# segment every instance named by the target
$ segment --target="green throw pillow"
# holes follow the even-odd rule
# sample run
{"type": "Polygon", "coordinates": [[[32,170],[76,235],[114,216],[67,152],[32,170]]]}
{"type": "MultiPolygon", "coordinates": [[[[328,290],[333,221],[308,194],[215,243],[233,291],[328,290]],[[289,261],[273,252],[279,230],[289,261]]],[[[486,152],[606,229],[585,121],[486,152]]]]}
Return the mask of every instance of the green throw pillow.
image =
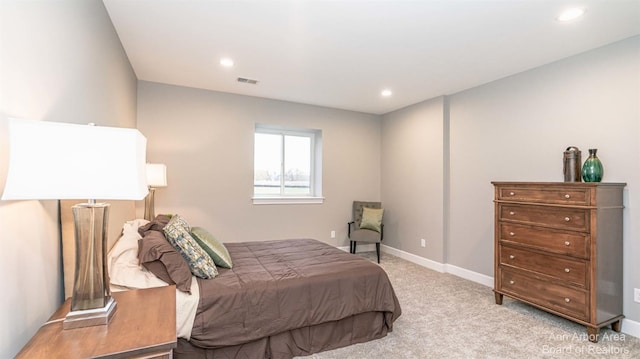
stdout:
{"type": "Polygon", "coordinates": [[[232,268],[232,261],[227,249],[222,242],[218,241],[213,235],[203,228],[199,227],[192,227],[191,234],[196,241],[209,255],[213,260],[216,265],[226,268],[232,268]]]}
{"type": "Polygon", "coordinates": [[[186,260],[193,275],[205,279],[211,279],[218,275],[217,269],[212,259],[200,246],[190,234],[190,227],[184,219],[175,213],[171,218],[167,225],[163,229],[166,238],[186,260]]]}
{"type": "Polygon", "coordinates": [[[365,207],[363,209],[363,213],[360,228],[363,229],[367,229],[372,230],[377,232],[381,232],[382,219],[383,215],[383,209],[376,209],[365,207]]]}

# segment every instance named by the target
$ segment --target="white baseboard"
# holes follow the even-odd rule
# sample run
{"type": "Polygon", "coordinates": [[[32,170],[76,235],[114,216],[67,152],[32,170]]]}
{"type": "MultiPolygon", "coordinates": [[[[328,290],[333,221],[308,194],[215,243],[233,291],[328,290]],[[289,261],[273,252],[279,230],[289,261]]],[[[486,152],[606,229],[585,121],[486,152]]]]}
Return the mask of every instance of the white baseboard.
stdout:
{"type": "Polygon", "coordinates": [[[445,264],[445,272],[449,273],[468,280],[493,288],[494,284],[494,277],[489,276],[479,273],[462,268],[454,265],[449,264],[445,264]]]}
{"type": "Polygon", "coordinates": [[[640,322],[638,322],[628,319],[623,319],[622,323],[622,327],[621,331],[625,333],[635,337],[640,338],[640,322]]]}
{"type": "Polygon", "coordinates": [[[441,263],[428,259],[388,246],[382,244],[381,249],[382,252],[388,253],[411,262],[433,270],[443,273],[445,272],[445,266],[441,263]]]}
{"type": "MultiPolygon", "coordinates": [[[[438,262],[421,257],[410,253],[387,246],[383,244],[381,246],[381,252],[388,253],[411,262],[422,266],[439,272],[444,274],[444,265],[438,262]]],[[[375,251],[375,244],[361,244],[357,246],[357,252],[375,251]]],[[[349,248],[345,246],[336,247],[348,253],[349,248]]]]}
{"type": "Polygon", "coordinates": [[[396,256],[427,268],[443,273],[448,273],[486,286],[493,287],[494,283],[494,278],[489,276],[468,270],[454,265],[441,263],[415,255],[398,249],[383,245],[382,247],[382,251],[396,256]]]}
{"type": "MultiPolygon", "coordinates": [[[[358,244],[356,248],[357,253],[358,252],[364,252],[375,251],[376,249],[375,244],[358,244]]],[[[349,252],[349,247],[343,246],[339,246],[341,247],[336,247],[346,252],[349,252]]],[[[382,252],[382,247],[381,250],[382,252]]]]}

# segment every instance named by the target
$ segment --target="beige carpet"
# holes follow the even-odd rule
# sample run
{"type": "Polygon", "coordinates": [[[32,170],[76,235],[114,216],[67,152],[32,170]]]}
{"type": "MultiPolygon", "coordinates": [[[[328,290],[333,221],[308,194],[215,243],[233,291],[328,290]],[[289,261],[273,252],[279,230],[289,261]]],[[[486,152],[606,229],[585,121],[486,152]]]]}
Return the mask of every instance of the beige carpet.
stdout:
{"type": "MultiPolygon", "coordinates": [[[[587,341],[584,327],[505,297],[503,305],[496,305],[491,288],[448,274],[438,273],[383,252],[380,264],[388,273],[402,307],[402,316],[394,323],[394,331],[382,339],[312,355],[304,358],[331,359],[398,358],[524,358],[640,358],[640,339],[623,333],[616,333],[609,329],[601,330],[601,340],[596,344],[587,341]]],[[[375,252],[358,254],[375,261],[375,252]]]]}

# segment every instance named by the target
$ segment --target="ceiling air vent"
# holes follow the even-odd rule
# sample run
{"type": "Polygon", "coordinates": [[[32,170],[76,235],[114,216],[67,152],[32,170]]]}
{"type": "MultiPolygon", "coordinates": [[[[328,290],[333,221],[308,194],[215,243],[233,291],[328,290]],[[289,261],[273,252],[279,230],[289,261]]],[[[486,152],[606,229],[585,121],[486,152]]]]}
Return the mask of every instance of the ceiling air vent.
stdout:
{"type": "Polygon", "coordinates": [[[238,76],[237,81],[241,83],[245,83],[254,85],[258,83],[258,80],[246,78],[240,77],[239,78],[238,76]]]}

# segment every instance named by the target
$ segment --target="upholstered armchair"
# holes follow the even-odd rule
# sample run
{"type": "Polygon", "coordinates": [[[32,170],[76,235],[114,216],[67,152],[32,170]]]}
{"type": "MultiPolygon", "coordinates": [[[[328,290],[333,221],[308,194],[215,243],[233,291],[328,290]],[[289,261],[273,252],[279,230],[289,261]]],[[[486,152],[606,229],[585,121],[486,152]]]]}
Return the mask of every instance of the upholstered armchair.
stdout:
{"type": "Polygon", "coordinates": [[[383,239],[383,230],[382,217],[383,211],[381,202],[376,202],[354,201],[352,209],[352,221],[348,223],[348,237],[350,240],[350,253],[356,253],[356,242],[375,243],[378,263],[380,263],[380,244],[383,239]]]}

